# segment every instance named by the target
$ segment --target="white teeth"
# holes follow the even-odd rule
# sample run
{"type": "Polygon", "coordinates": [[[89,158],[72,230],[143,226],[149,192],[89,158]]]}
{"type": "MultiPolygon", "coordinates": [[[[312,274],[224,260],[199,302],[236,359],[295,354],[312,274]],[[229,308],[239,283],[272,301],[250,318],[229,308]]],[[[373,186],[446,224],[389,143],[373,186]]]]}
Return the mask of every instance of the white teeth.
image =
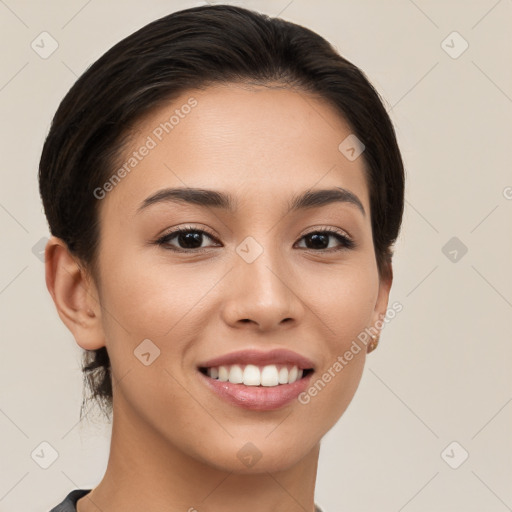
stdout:
{"type": "Polygon", "coordinates": [[[238,365],[232,365],[231,368],[229,372],[229,382],[234,383],[242,383],[243,381],[243,373],[241,367],[238,365]]]}
{"type": "Polygon", "coordinates": [[[236,384],[243,384],[247,386],[259,386],[272,387],[284,384],[290,384],[303,377],[303,370],[294,365],[290,367],[284,366],[278,369],[277,365],[268,365],[261,367],[255,365],[249,364],[244,367],[242,365],[234,364],[236,365],[213,367],[207,369],[207,375],[212,378],[224,382],[228,382],[236,384]]]}
{"type": "Polygon", "coordinates": [[[229,375],[228,368],[224,366],[220,366],[218,369],[218,379],[221,381],[228,381],[229,377],[229,375]]]}
{"type": "Polygon", "coordinates": [[[289,378],[289,382],[295,382],[297,379],[298,374],[298,370],[297,366],[293,366],[289,373],[288,380],[289,378]]]}
{"type": "Polygon", "coordinates": [[[268,365],[270,366],[265,366],[261,372],[261,385],[270,387],[271,386],[276,386],[279,384],[277,367],[274,365],[268,365]]]}
{"type": "Polygon", "coordinates": [[[243,384],[247,386],[259,386],[261,382],[261,373],[258,367],[254,365],[247,365],[244,370],[243,375],[243,384]]]}

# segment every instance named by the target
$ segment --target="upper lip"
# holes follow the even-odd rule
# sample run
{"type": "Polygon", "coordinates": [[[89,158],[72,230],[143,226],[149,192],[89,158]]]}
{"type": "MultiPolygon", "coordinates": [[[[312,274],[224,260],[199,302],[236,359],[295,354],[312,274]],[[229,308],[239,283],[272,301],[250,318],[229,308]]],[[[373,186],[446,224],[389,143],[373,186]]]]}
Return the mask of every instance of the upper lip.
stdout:
{"type": "Polygon", "coordinates": [[[256,350],[242,350],[223,355],[200,363],[198,367],[206,368],[211,367],[227,366],[235,364],[253,364],[259,366],[263,366],[273,364],[290,364],[295,365],[300,369],[314,369],[314,364],[310,359],[295,352],[285,349],[276,349],[265,352],[256,350]]]}

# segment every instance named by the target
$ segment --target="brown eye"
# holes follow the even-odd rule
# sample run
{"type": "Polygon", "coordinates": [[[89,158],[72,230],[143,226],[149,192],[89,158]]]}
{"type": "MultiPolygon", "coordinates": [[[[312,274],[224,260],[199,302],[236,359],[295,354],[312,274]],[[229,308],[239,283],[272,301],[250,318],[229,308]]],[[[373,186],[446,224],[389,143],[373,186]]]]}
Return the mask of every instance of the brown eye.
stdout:
{"type": "Polygon", "coordinates": [[[333,251],[345,249],[351,249],[355,247],[355,243],[345,235],[336,231],[325,229],[327,230],[318,230],[303,236],[301,240],[306,240],[306,249],[312,249],[316,251],[323,251],[321,250],[333,251]],[[329,247],[331,238],[336,239],[339,243],[338,247],[329,247]]]}
{"type": "Polygon", "coordinates": [[[180,228],[165,235],[156,241],[156,243],[170,250],[179,251],[188,251],[201,252],[209,247],[201,247],[205,237],[211,240],[215,240],[214,237],[203,230],[195,228],[180,228]],[[171,244],[172,241],[176,243],[171,244]]]}

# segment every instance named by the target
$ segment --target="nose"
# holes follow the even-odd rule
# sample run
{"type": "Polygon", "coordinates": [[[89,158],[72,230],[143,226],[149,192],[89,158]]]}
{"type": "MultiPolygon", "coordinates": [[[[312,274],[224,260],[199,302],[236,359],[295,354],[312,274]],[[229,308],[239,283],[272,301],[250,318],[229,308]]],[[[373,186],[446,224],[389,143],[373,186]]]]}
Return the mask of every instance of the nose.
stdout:
{"type": "Polygon", "coordinates": [[[234,266],[225,285],[222,315],[228,325],[239,328],[246,325],[259,331],[268,331],[288,325],[293,327],[301,318],[305,309],[298,290],[299,276],[294,274],[291,265],[284,260],[283,256],[265,249],[255,260],[250,263],[236,253],[234,257],[234,266]]]}

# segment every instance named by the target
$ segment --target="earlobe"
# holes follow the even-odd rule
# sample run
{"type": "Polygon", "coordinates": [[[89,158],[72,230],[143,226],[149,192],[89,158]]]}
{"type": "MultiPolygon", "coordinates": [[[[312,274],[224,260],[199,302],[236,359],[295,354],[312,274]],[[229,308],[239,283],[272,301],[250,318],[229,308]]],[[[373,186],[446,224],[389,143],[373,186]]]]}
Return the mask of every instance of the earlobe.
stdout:
{"type": "Polygon", "coordinates": [[[56,307],[60,318],[72,333],[78,345],[87,350],[95,350],[105,345],[104,336],[101,319],[101,310],[97,290],[92,279],[78,263],[62,239],[52,236],[48,241],[45,251],[45,263],[46,285],[56,307]]]}

